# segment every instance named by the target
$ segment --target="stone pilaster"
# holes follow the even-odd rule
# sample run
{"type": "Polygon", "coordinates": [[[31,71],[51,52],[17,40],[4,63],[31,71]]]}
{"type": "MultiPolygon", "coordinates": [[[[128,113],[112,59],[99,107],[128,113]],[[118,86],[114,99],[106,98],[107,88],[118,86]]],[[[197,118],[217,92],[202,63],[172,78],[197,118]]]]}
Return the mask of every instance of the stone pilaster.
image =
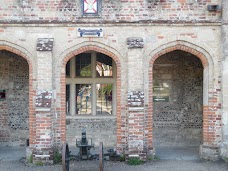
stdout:
{"type": "Polygon", "coordinates": [[[146,160],[146,153],[144,150],[144,90],[144,85],[143,60],[143,39],[141,38],[128,38],[127,42],[129,50],[128,51],[128,154],[130,158],[132,154],[134,156],[139,156],[140,159],[146,160]]]}
{"type": "Polygon", "coordinates": [[[38,160],[44,163],[53,163],[53,139],[52,124],[53,126],[52,119],[52,109],[51,111],[52,103],[52,98],[53,94],[52,87],[52,53],[53,39],[49,38],[42,38],[37,40],[37,80],[36,101],[36,105],[35,103],[36,109],[36,137],[35,135],[36,141],[35,147],[32,151],[33,155],[33,161],[35,164],[38,160]]]}

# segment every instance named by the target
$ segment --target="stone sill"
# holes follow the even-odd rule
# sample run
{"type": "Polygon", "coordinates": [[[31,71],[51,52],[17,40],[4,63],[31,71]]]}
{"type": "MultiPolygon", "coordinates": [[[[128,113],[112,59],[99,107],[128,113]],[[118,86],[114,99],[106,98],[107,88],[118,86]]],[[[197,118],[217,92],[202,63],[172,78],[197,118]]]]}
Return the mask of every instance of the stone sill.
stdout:
{"type": "Polygon", "coordinates": [[[44,108],[40,107],[42,108],[36,108],[35,111],[42,112],[48,112],[52,110],[49,108],[44,108]]]}
{"type": "Polygon", "coordinates": [[[84,116],[80,116],[76,115],[78,116],[72,116],[68,115],[67,114],[66,119],[76,119],[74,120],[81,119],[116,119],[116,116],[114,115],[110,116],[106,115],[101,116],[93,115],[84,116]]]}

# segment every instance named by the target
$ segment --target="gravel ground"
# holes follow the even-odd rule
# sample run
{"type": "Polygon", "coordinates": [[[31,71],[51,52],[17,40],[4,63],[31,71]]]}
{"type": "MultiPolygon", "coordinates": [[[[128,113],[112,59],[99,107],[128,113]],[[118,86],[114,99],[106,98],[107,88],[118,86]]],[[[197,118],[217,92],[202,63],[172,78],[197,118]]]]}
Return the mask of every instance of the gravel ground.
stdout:
{"type": "MultiPolygon", "coordinates": [[[[210,162],[202,160],[156,160],[158,161],[154,161],[148,162],[142,165],[136,166],[130,166],[123,162],[117,162],[105,161],[104,170],[105,171],[160,171],[228,171],[228,163],[224,162],[225,161],[210,162]]],[[[21,161],[0,161],[0,171],[62,171],[62,167],[61,164],[54,165],[50,166],[29,166],[24,163],[22,159],[21,161]]],[[[70,171],[99,171],[99,161],[94,160],[96,161],[71,161],[70,166],[70,171]]]]}

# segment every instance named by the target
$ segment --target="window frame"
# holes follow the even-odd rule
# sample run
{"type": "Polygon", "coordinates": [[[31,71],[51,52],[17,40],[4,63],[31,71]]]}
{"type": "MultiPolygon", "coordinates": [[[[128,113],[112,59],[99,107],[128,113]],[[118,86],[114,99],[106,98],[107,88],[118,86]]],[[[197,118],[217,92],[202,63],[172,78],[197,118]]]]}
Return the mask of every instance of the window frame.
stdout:
{"type": "Polygon", "coordinates": [[[97,0],[97,12],[95,13],[84,13],[84,0],[81,0],[81,16],[84,17],[93,17],[91,18],[96,17],[101,17],[101,13],[102,3],[101,5],[102,1],[103,0],[97,0]]]}
{"type": "Polygon", "coordinates": [[[115,61],[112,58],[112,77],[97,77],[96,70],[96,57],[98,53],[99,52],[92,51],[88,51],[84,53],[91,53],[91,59],[92,73],[92,77],[76,77],[76,59],[77,55],[72,58],[69,60],[70,64],[70,77],[66,75],[65,74],[66,81],[65,85],[70,85],[70,113],[66,113],[67,117],[68,116],[74,117],[72,116],[81,117],[92,117],[90,116],[97,117],[112,117],[116,115],[116,108],[117,104],[116,99],[116,87],[117,69],[115,61]],[[112,110],[112,114],[104,115],[106,114],[97,115],[96,110],[97,97],[96,96],[96,85],[99,84],[112,84],[112,110]],[[91,98],[92,107],[92,114],[76,114],[76,84],[91,84],[92,90],[92,95],[91,93],[92,99],[91,98]]]}

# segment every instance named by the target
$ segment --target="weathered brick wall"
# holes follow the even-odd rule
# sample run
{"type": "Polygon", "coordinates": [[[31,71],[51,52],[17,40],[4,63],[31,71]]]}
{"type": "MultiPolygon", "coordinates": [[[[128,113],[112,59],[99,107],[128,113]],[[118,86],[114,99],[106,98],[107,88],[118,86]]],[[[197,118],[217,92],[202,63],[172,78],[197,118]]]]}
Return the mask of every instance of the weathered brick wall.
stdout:
{"type": "Polygon", "coordinates": [[[28,114],[29,79],[28,81],[29,76],[29,72],[28,65],[27,61],[21,57],[12,53],[4,51],[0,51],[0,90],[6,90],[6,99],[1,101],[1,123],[0,132],[4,132],[4,135],[0,136],[1,138],[1,145],[11,145],[16,146],[21,145],[26,146],[26,139],[30,138],[29,137],[28,114]]]}
{"type": "Polygon", "coordinates": [[[154,141],[154,146],[170,145],[173,146],[181,146],[179,145],[192,146],[196,145],[199,146],[202,142],[202,133],[203,111],[202,107],[203,105],[203,68],[200,59],[191,54],[179,51],[175,51],[168,54],[164,55],[160,57],[155,61],[153,69],[154,87],[154,112],[153,117],[154,129],[153,133],[154,141]],[[163,101],[161,100],[165,98],[169,98],[163,101]],[[160,94],[160,98],[156,96],[160,94]],[[156,88],[159,89],[156,92],[156,88]],[[169,90],[167,90],[167,85],[169,90]]]}
{"type": "Polygon", "coordinates": [[[0,10],[0,21],[3,22],[13,21],[18,22],[31,22],[33,21],[40,22],[44,21],[49,22],[89,22],[90,20],[93,22],[108,22],[114,22],[131,21],[137,22],[141,20],[145,21],[149,20],[154,21],[177,21],[175,22],[184,21],[210,21],[219,21],[221,16],[221,12],[207,12],[207,4],[217,4],[221,5],[221,0],[198,0],[198,3],[194,0],[183,0],[179,1],[173,0],[102,0],[102,9],[101,16],[89,20],[82,17],[82,14],[80,1],[66,0],[41,1],[39,0],[0,0],[1,7],[0,10]]]}

